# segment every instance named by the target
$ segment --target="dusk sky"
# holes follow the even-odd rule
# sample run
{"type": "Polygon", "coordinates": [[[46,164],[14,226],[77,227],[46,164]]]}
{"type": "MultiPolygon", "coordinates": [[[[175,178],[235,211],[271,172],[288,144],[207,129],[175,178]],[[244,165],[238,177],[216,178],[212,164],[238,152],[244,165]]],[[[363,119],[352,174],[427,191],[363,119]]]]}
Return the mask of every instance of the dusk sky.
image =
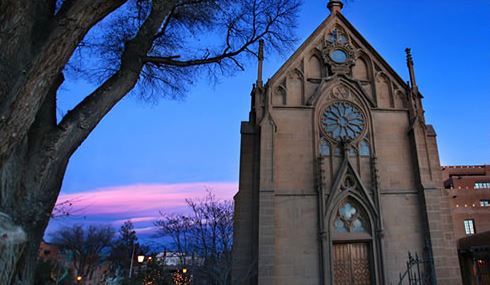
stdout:
{"type": "MultiPolygon", "coordinates": [[[[222,77],[217,84],[211,85],[204,76],[197,80],[183,99],[175,101],[162,99],[155,103],[144,102],[135,96],[127,97],[112,110],[71,158],[64,181],[59,201],[75,200],[73,216],[57,219],[50,224],[48,232],[62,225],[77,223],[96,223],[111,224],[117,227],[126,219],[132,219],[139,233],[147,236],[159,210],[178,212],[184,209],[186,198],[204,197],[206,188],[212,188],[219,199],[231,199],[237,191],[239,167],[240,122],[247,119],[250,106],[250,91],[256,77],[256,62],[250,61],[245,70],[230,77],[222,77]]],[[[490,164],[490,2],[486,0],[463,1],[427,0],[350,0],[341,11],[404,80],[408,80],[404,48],[411,47],[414,58],[417,82],[423,95],[427,122],[436,128],[441,165],[490,164]]],[[[325,1],[305,1],[300,15],[297,33],[299,46],[329,14],[325,1]]],[[[96,86],[89,82],[68,78],[59,93],[59,113],[65,113],[96,86]]],[[[270,77],[290,55],[292,51],[285,55],[266,54],[264,78],[270,77]]]]}

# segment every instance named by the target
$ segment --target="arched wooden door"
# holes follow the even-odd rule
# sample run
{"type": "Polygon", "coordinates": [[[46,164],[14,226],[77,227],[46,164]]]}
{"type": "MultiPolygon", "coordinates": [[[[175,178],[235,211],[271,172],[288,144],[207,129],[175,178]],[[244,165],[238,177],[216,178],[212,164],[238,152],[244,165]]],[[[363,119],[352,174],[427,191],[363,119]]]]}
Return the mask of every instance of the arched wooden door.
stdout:
{"type": "Polygon", "coordinates": [[[332,249],[333,280],[335,285],[369,285],[373,284],[372,256],[371,239],[371,227],[366,213],[359,204],[350,199],[346,199],[340,206],[334,221],[334,231],[332,249]]]}
{"type": "Polygon", "coordinates": [[[357,242],[355,243],[337,243],[333,245],[333,256],[334,278],[336,285],[371,285],[371,281],[372,277],[371,274],[369,242],[357,242]]]}

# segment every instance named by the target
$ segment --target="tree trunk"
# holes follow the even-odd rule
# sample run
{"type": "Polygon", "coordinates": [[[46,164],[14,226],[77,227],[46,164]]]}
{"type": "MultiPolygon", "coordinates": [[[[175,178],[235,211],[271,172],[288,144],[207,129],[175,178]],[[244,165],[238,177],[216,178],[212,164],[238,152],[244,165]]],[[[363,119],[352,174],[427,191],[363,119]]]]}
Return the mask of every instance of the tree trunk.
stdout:
{"type": "Polygon", "coordinates": [[[56,142],[56,132],[49,131],[53,126],[53,116],[45,116],[53,107],[54,96],[50,96],[46,101],[28,135],[16,148],[0,169],[0,269],[0,284],[21,285],[32,284],[38,253],[38,249],[58,195],[68,160],[68,154],[62,157],[64,152],[57,149],[53,142],[56,142]]]}
{"type": "MultiPolygon", "coordinates": [[[[49,188],[42,187],[43,183],[33,183],[35,174],[24,171],[28,168],[25,160],[30,161],[29,157],[23,161],[11,161],[7,166],[11,163],[15,163],[22,167],[17,168],[17,175],[13,175],[14,173],[10,172],[8,177],[2,176],[2,187],[6,179],[13,177],[20,177],[17,190],[12,193],[23,193],[7,199],[2,199],[2,206],[0,214],[0,268],[2,268],[0,275],[0,284],[22,285],[27,284],[32,284],[38,253],[38,249],[48,222],[51,211],[55,204],[57,195],[60,189],[63,176],[66,165],[54,171],[49,171],[49,173],[57,172],[57,174],[48,176],[42,178],[48,182],[49,188]],[[31,193],[45,193],[44,199],[35,203],[26,203],[26,200],[30,200],[34,198],[31,193]],[[9,207],[3,207],[5,202],[9,207]],[[29,188],[29,192],[24,190],[29,188]]],[[[0,189],[4,193],[12,188],[8,189],[0,189]]],[[[6,169],[1,169],[3,175],[6,169]]]]}
{"type": "MultiPolygon", "coordinates": [[[[49,85],[47,89],[33,88],[29,94],[35,91],[45,96],[32,124],[23,124],[30,126],[26,135],[21,137],[22,132],[13,131],[14,136],[2,133],[12,126],[0,116],[0,136],[15,141],[11,144],[0,139],[0,269],[0,285],[17,285],[32,284],[32,280],[40,242],[59,193],[68,161],[72,154],[113,106],[133,88],[137,81],[143,65],[139,55],[145,54],[151,49],[153,36],[157,33],[166,14],[166,5],[163,1],[157,3],[143,24],[135,38],[128,42],[122,57],[120,70],[82,101],[57,124],[56,117],[56,92],[63,80],[63,76],[53,76],[53,80],[42,80],[38,78],[34,81],[49,85]]],[[[126,1],[111,1],[99,0],[79,2],[87,5],[93,3],[96,15],[87,11],[81,13],[90,18],[89,23],[77,37],[81,38],[89,28],[104,16],[124,3],[126,1]],[[100,4],[107,7],[100,9],[100,4]]],[[[17,116],[25,116],[25,105],[20,110],[6,109],[17,116]]],[[[86,18],[78,15],[78,21],[86,18]]],[[[37,95],[35,100],[41,100],[37,95]]]]}

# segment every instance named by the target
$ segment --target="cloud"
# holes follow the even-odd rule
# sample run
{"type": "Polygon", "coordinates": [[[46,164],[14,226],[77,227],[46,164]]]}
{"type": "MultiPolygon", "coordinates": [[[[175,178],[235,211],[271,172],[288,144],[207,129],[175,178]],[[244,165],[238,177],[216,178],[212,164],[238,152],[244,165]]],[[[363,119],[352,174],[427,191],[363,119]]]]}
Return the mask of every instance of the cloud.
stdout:
{"type": "MultiPolygon", "coordinates": [[[[159,210],[177,209],[186,207],[186,199],[191,198],[198,198],[206,196],[206,189],[211,189],[218,199],[227,200],[231,200],[238,187],[236,183],[210,182],[204,183],[164,184],[149,184],[129,185],[104,188],[76,193],[59,195],[58,202],[68,201],[73,201],[73,208],[78,215],[103,215],[118,216],[125,221],[129,218],[136,219],[149,219],[158,215],[159,210]]],[[[120,222],[120,220],[116,220],[113,222],[120,222]]]]}
{"type": "Polygon", "coordinates": [[[112,223],[113,225],[118,226],[122,225],[125,222],[129,220],[133,223],[148,222],[152,222],[160,218],[158,217],[160,216],[149,216],[145,217],[135,217],[127,219],[114,220],[112,223]]]}
{"type": "Polygon", "coordinates": [[[128,185],[109,187],[68,194],[61,194],[58,198],[58,203],[65,201],[72,201],[72,207],[67,210],[73,214],[69,216],[51,220],[47,231],[47,235],[60,227],[78,223],[87,224],[110,224],[117,230],[126,220],[131,220],[139,234],[150,236],[156,230],[152,223],[158,219],[160,210],[170,213],[185,213],[187,209],[186,198],[196,199],[203,198],[206,194],[206,190],[210,189],[219,200],[231,200],[238,188],[237,183],[212,182],[202,182],[200,183],[162,184],[146,184],[128,185]]]}

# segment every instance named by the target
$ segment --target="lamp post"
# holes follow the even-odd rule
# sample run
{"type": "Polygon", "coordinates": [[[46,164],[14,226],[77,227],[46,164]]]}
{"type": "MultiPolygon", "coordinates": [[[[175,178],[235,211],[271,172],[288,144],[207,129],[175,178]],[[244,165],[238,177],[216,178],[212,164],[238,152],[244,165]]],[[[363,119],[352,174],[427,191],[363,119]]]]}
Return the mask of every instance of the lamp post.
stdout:
{"type": "Polygon", "coordinates": [[[135,248],[135,244],[133,241],[133,245],[131,257],[130,263],[129,274],[128,276],[130,280],[132,276],[133,261],[134,259],[135,248]]]}

